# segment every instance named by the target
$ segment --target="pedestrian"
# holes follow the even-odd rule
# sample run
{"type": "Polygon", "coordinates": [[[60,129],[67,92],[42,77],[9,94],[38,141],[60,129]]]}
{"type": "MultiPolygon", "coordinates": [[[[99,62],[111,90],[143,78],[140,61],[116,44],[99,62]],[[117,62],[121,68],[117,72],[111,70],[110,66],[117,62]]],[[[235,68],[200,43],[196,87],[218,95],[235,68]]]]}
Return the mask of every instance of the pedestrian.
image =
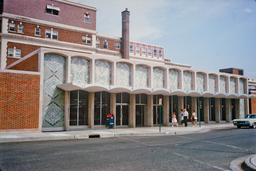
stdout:
{"type": "Polygon", "coordinates": [[[191,119],[193,124],[193,128],[195,126],[197,118],[197,116],[195,112],[195,110],[193,110],[192,113],[191,119]]]}
{"type": "Polygon", "coordinates": [[[186,110],[185,108],[183,113],[184,119],[185,127],[187,127],[187,123],[188,115],[189,115],[187,111],[186,110]]]}
{"type": "Polygon", "coordinates": [[[176,116],[175,112],[173,112],[172,117],[172,128],[174,124],[178,127],[176,116]]]}
{"type": "Polygon", "coordinates": [[[183,118],[183,110],[181,108],[180,112],[179,116],[180,114],[180,123],[182,127],[183,125],[183,121],[184,123],[183,118]]]}

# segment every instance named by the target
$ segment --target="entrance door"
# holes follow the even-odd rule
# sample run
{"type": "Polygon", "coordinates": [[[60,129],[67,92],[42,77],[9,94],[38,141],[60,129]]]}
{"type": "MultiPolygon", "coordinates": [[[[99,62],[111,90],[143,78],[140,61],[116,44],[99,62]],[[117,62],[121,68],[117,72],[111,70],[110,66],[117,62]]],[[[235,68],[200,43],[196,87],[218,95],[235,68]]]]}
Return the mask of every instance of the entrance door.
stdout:
{"type": "Polygon", "coordinates": [[[129,109],[128,105],[117,105],[116,108],[116,126],[119,126],[128,125],[128,119],[129,109]]]}
{"type": "Polygon", "coordinates": [[[142,105],[136,105],[136,126],[144,126],[144,107],[146,106],[142,105]]]}
{"type": "MultiPolygon", "coordinates": [[[[153,107],[153,124],[159,124],[160,122],[160,106],[158,105],[154,106],[153,107]]],[[[163,111],[161,106],[161,125],[163,122],[163,111]]]]}

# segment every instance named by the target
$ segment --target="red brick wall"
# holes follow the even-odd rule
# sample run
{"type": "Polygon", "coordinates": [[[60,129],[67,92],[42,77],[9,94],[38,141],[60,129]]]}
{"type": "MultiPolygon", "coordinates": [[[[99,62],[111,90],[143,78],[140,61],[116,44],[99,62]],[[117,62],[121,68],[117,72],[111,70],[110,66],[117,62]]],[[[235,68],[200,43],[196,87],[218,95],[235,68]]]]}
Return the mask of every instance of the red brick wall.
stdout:
{"type": "Polygon", "coordinates": [[[108,39],[101,38],[97,38],[100,42],[100,49],[103,49],[103,42],[106,40],[108,43],[108,50],[110,50],[120,52],[121,46],[121,42],[108,39]],[[116,43],[119,43],[120,45],[120,49],[116,49],[115,46],[116,43]]]}
{"type": "MultiPolygon", "coordinates": [[[[250,105],[251,109],[251,113],[256,114],[256,98],[251,98],[250,100],[251,104],[250,105]]],[[[252,92],[249,94],[255,94],[256,96],[256,92],[252,92]]]]}
{"type": "Polygon", "coordinates": [[[17,70],[32,71],[38,72],[38,54],[34,54],[36,55],[32,56],[29,58],[25,60],[10,68],[9,69],[17,70]]]}
{"type": "Polygon", "coordinates": [[[21,74],[15,73],[10,73],[0,72],[0,127],[0,131],[3,131],[11,129],[38,129],[39,125],[39,105],[40,83],[40,76],[38,75],[21,74]]]}

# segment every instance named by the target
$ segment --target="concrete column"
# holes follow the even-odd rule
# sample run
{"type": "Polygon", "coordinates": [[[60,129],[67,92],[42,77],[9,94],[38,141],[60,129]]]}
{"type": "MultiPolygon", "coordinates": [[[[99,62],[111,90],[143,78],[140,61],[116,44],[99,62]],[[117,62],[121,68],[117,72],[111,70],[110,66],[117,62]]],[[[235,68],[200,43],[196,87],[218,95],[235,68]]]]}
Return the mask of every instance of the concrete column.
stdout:
{"type": "Polygon", "coordinates": [[[226,88],[227,92],[225,93],[230,93],[230,77],[228,77],[230,76],[226,77],[226,88]]]}
{"type": "Polygon", "coordinates": [[[235,119],[239,119],[240,117],[240,99],[235,99],[235,119]]]}
{"type": "MultiPolygon", "coordinates": [[[[178,82],[179,80],[179,85],[178,89],[181,89],[182,91],[183,87],[183,71],[179,71],[179,77],[178,82]]],[[[183,108],[183,107],[182,106],[182,108],[183,108]]]]}
{"type": "Polygon", "coordinates": [[[67,83],[71,82],[70,77],[71,79],[71,56],[68,56],[66,59],[66,83],[67,83]]]}
{"type": "Polygon", "coordinates": [[[169,89],[169,69],[165,69],[164,72],[164,77],[165,83],[164,88],[169,89]]]}
{"type": "Polygon", "coordinates": [[[192,75],[192,90],[197,90],[197,80],[196,82],[197,77],[197,73],[195,72],[193,72],[192,75]]]}
{"type": "Polygon", "coordinates": [[[203,91],[209,91],[209,80],[208,82],[209,78],[209,75],[207,74],[205,74],[205,81],[204,79],[205,83],[204,81],[205,86],[205,90],[203,91]]]}
{"type": "Polygon", "coordinates": [[[209,123],[209,108],[210,110],[209,98],[204,98],[204,121],[205,123],[209,123]]]}
{"type": "Polygon", "coordinates": [[[94,84],[95,82],[95,59],[91,59],[90,64],[90,84],[94,84]]]}
{"type": "Polygon", "coordinates": [[[184,109],[184,97],[183,96],[179,96],[178,99],[178,111],[180,111],[180,109],[184,109]]]}
{"type": "Polygon", "coordinates": [[[66,91],[65,92],[65,109],[64,122],[64,126],[66,131],[70,130],[69,129],[70,114],[70,92],[66,91]]]}
{"type": "MultiPolygon", "coordinates": [[[[1,48],[0,63],[0,69],[5,69],[7,65],[7,41],[8,43],[7,39],[6,39],[2,37],[1,38],[1,48]]],[[[5,18],[2,18],[2,34],[7,34],[8,32],[8,23],[9,19],[5,18]]]]}
{"type": "Polygon", "coordinates": [[[110,96],[110,113],[113,114],[114,114],[114,128],[116,128],[116,93],[111,93],[110,96]]]}
{"type": "Polygon", "coordinates": [[[220,76],[218,74],[216,77],[216,90],[214,91],[219,92],[220,92],[220,76]]]}
{"type": "Polygon", "coordinates": [[[94,95],[95,97],[94,92],[89,92],[89,96],[88,107],[88,126],[92,129],[94,129],[94,95]]]}
{"type": "Polygon", "coordinates": [[[163,106],[163,126],[169,126],[169,96],[164,96],[163,99],[163,103],[164,101],[163,106]]]}
{"type": "Polygon", "coordinates": [[[92,47],[95,48],[96,48],[96,35],[94,33],[92,36],[92,47]]]}
{"type": "Polygon", "coordinates": [[[197,102],[197,97],[191,97],[191,102],[192,100],[191,104],[192,102],[192,107],[191,105],[193,111],[194,109],[196,114],[197,114],[198,107],[197,102]]]}
{"type": "Polygon", "coordinates": [[[135,115],[136,117],[135,113],[136,114],[135,110],[136,106],[136,97],[135,99],[136,95],[134,94],[130,94],[130,98],[129,111],[129,122],[128,120],[129,124],[129,127],[135,128],[136,126],[136,119],[135,115]]]}
{"type": "Polygon", "coordinates": [[[131,65],[131,87],[135,87],[135,77],[136,65],[131,65]]]}
{"type": "Polygon", "coordinates": [[[245,101],[245,117],[248,113],[249,115],[249,98],[246,98],[245,101]]]}
{"type": "Polygon", "coordinates": [[[221,112],[221,108],[220,99],[219,98],[215,98],[215,117],[216,123],[220,123],[220,118],[221,120],[220,116],[221,112]]]}
{"type": "Polygon", "coordinates": [[[149,67],[148,70],[149,71],[148,76],[148,81],[149,79],[148,86],[149,88],[153,88],[153,67],[149,67]]]}
{"type": "Polygon", "coordinates": [[[236,84],[235,88],[236,86],[235,90],[236,94],[240,94],[240,90],[239,92],[240,89],[239,78],[235,77],[237,78],[235,80],[236,84]]]}
{"type": "Polygon", "coordinates": [[[148,95],[147,98],[147,114],[145,115],[145,119],[146,123],[145,121],[145,126],[153,127],[153,95],[148,95]]]}
{"type": "Polygon", "coordinates": [[[114,63],[111,63],[111,85],[116,85],[116,62],[112,62],[114,63]]]}
{"type": "Polygon", "coordinates": [[[226,99],[226,120],[227,122],[231,122],[231,99],[226,99]]]}

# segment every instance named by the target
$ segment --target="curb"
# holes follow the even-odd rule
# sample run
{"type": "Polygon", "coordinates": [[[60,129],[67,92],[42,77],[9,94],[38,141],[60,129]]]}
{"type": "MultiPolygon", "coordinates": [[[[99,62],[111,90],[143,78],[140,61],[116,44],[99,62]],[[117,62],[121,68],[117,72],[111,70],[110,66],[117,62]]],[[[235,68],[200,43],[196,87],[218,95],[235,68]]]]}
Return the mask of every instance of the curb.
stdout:
{"type": "Polygon", "coordinates": [[[246,158],[245,161],[244,161],[247,166],[248,167],[253,170],[256,170],[256,154],[252,155],[246,158]]]}

